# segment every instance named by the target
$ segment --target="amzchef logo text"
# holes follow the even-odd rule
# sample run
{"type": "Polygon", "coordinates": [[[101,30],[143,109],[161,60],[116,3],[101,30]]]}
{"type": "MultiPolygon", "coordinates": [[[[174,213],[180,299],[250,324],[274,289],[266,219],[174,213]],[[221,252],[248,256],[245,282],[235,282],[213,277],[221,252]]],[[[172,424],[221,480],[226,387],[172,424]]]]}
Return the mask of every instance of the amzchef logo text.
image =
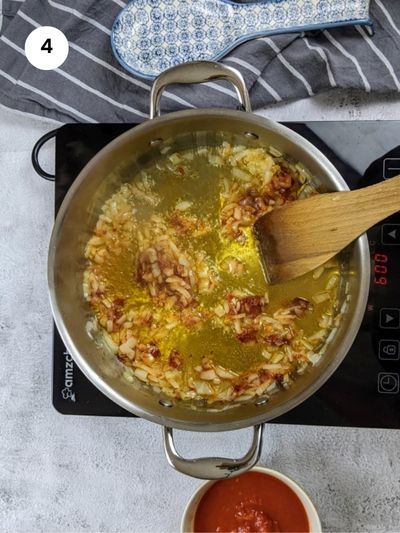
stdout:
{"type": "Polygon", "coordinates": [[[73,379],[73,375],[74,363],[72,358],[70,354],[66,351],[62,354],[65,355],[64,383],[65,387],[63,388],[61,392],[63,399],[68,400],[75,402],[76,400],[76,396],[72,389],[74,384],[73,379]]]}

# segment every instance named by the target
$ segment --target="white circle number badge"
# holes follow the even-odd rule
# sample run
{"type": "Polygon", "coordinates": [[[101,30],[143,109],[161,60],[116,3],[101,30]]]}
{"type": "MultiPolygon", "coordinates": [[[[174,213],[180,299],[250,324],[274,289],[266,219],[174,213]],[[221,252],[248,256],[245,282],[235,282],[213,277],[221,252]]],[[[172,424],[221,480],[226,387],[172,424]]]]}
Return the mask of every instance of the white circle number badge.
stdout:
{"type": "Polygon", "coordinates": [[[43,26],[32,31],[28,36],[25,42],[25,53],[28,60],[34,67],[43,70],[51,70],[60,67],[65,61],[68,55],[69,49],[68,41],[64,33],[55,27],[47,26],[43,26]]]}

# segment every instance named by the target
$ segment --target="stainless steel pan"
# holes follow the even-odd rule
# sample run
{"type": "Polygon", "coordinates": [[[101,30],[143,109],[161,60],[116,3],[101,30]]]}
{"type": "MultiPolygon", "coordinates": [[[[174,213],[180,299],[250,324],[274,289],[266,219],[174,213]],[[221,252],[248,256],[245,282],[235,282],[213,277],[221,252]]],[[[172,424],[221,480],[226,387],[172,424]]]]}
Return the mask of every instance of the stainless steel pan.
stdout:
{"type": "MultiPolygon", "coordinates": [[[[83,252],[104,201],[125,181],[129,179],[147,162],[158,157],[162,148],[169,144],[175,149],[197,145],[219,143],[224,139],[252,146],[273,146],[304,164],[312,174],[318,178],[320,190],[346,190],[347,186],[338,172],[322,153],[306,140],[284,126],[251,113],[249,98],[242,76],[235,69],[213,62],[197,62],[178,66],[162,74],[155,80],[151,95],[151,119],[118,137],[98,153],[81,172],[67,194],[57,216],[50,244],[48,264],[48,277],[51,305],[56,323],[64,342],[75,361],[90,381],[112,400],[134,414],[164,426],[165,449],[169,462],[180,471],[199,478],[220,478],[238,474],[254,465],[260,453],[263,424],[292,409],[311,395],[325,382],[343,360],[353,341],[361,323],[369,288],[369,257],[367,239],[363,235],[348,250],[343,275],[347,285],[348,301],[347,310],[319,365],[297,380],[291,388],[269,398],[260,398],[251,403],[230,405],[223,409],[184,404],[161,397],[138,384],[128,384],[121,377],[121,365],[86,328],[91,311],[82,294],[82,276],[85,265],[83,252]],[[238,429],[254,425],[254,436],[252,446],[246,456],[239,459],[209,458],[187,460],[179,456],[174,447],[172,428],[196,431],[218,431],[238,429]],[[174,83],[193,83],[206,82],[215,79],[229,80],[234,86],[243,110],[193,109],[176,112],[160,117],[160,99],[165,86],[174,83]]],[[[346,297],[343,289],[340,306],[346,297]]]]}

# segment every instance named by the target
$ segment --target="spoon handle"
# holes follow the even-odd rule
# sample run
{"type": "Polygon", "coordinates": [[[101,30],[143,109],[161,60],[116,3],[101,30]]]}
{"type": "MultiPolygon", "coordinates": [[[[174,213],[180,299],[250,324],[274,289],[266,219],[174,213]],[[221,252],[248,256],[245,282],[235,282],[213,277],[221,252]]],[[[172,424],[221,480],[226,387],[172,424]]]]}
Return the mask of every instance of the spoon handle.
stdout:
{"type": "Polygon", "coordinates": [[[333,202],[338,202],[338,211],[335,210],[335,215],[340,216],[341,220],[349,218],[349,227],[354,234],[354,238],[362,233],[380,221],[400,210],[400,174],[398,176],[365,188],[347,193],[332,193],[338,198],[332,198],[333,202]]]}
{"type": "Polygon", "coordinates": [[[397,176],[360,190],[361,191],[355,191],[363,202],[369,202],[368,214],[376,223],[399,210],[400,210],[400,175],[397,176]]]}

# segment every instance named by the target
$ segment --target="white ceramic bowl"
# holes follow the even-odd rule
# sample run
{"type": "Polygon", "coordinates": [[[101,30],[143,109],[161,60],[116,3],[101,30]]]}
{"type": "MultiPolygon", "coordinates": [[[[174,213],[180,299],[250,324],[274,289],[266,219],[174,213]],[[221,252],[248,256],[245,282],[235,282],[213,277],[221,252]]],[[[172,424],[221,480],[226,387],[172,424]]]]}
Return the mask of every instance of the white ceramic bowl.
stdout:
{"type": "MultiPolygon", "coordinates": [[[[311,500],[301,487],[291,479],[279,472],[263,467],[255,467],[250,471],[254,471],[266,474],[276,478],[286,484],[298,497],[303,505],[307,515],[310,527],[310,533],[322,533],[321,524],[318,514],[311,500]]],[[[189,500],[184,511],[181,523],[181,533],[193,533],[194,521],[195,514],[199,503],[205,492],[217,481],[207,481],[199,487],[189,500]]]]}

